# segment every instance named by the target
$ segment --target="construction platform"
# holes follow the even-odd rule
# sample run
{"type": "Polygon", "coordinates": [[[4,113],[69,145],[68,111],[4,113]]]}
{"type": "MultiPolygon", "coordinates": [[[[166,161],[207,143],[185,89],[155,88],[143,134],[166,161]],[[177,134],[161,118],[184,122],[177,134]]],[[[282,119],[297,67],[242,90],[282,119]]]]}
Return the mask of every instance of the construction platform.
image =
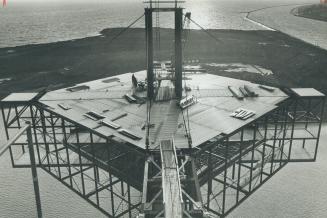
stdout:
{"type": "MultiPolygon", "coordinates": [[[[288,98],[287,94],[278,89],[271,91],[260,88],[255,84],[249,82],[203,73],[190,73],[186,75],[184,86],[190,87],[191,91],[183,92],[183,96],[195,96],[197,102],[186,110],[181,110],[172,93],[164,98],[162,92],[174,93],[173,83],[169,80],[163,81],[158,89],[158,95],[152,105],[151,114],[151,122],[152,126],[150,134],[150,149],[154,149],[158,146],[161,139],[173,137],[177,148],[189,148],[185,132],[183,117],[188,111],[189,124],[192,137],[192,147],[196,147],[217,136],[229,134],[271,111],[288,98]],[[244,87],[245,84],[257,93],[258,97],[246,97],[240,100],[234,97],[228,86],[239,87],[244,87]],[[255,111],[255,115],[246,120],[236,119],[229,115],[239,108],[244,108],[255,111]]],[[[145,128],[147,112],[146,91],[135,91],[132,82],[132,73],[120,75],[76,85],[76,86],[46,93],[38,102],[50,111],[95,132],[103,137],[116,138],[125,141],[141,150],[145,150],[145,128]],[[124,98],[126,94],[138,97],[139,102],[130,102],[124,98]],[[124,135],[121,131],[123,129],[129,131],[133,136],[124,135]],[[118,129],[107,124],[117,125],[118,129]]],[[[18,101],[32,99],[36,94],[30,93],[23,96],[19,94],[12,94],[2,101],[18,101]]],[[[142,71],[134,74],[139,80],[145,80],[146,72],[142,71]]]]}
{"type": "Polygon", "coordinates": [[[192,21],[190,12],[184,14],[180,4],[184,1],[150,1],[145,3],[144,15],[138,18],[135,22],[145,15],[146,55],[146,71],[125,74],[93,81],[54,91],[43,91],[39,93],[13,93],[1,101],[2,114],[7,140],[11,139],[0,154],[9,149],[13,167],[32,168],[33,181],[38,209],[38,216],[42,218],[36,166],[44,170],[109,217],[136,217],[140,218],[225,217],[256,190],[289,162],[316,161],[325,102],[325,95],[312,88],[280,89],[205,73],[205,69],[198,66],[183,66],[183,48],[186,42],[186,34],[183,30],[192,21]],[[175,26],[174,39],[174,52],[169,62],[155,62],[154,58],[159,54],[156,48],[161,46],[159,39],[154,46],[154,31],[158,40],[160,25],[158,13],[173,13],[175,26]],[[153,28],[154,20],[157,28],[153,28]]]}
{"type": "MultiPolygon", "coordinates": [[[[133,85],[132,73],[125,74],[84,83],[67,88],[43,93],[13,93],[1,101],[2,112],[7,139],[28,120],[32,123],[34,148],[37,166],[43,169],[89,202],[109,217],[159,217],[170,213],[165,204],[170,199],[179,202],[177,207],[171,208],[173,214],[182,213],[180,217],[224,217],[280,169],[289,162],[315,161],[317,154],[325,96],[316,90],[309,88],[282,89],[263,86],[246,81],[223,77],[202,72],[188,71],[183,72],[183,97],[192,96],[194,102],[183,109],[174,96],[174,86],[169,71],[162,69],[156,78],[155,97],[151,102],[150,123],[146,123],[148,102],[145,89],[140,89],[133,85]],[[238,117],[234,114],[243,109],[248,116],[238,117]],[[146,145],[146,128],[149,124],[149,144],[146,145]],[[167,192],[167,187],[174,188],[174,193],[167,192]]],[[[29,156],[27,150],[26,135],[24,135],[9,148],[12,160],[13,167],[30,167],[29,156]]],[[[146,81],[146,70],[134,73],[138,81],[146,81]]]]}

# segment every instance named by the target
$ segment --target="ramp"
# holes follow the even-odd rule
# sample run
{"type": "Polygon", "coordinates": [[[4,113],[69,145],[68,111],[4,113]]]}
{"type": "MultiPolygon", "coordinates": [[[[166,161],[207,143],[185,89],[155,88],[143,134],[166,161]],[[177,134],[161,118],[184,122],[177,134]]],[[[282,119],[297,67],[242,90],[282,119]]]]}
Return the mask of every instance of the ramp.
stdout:
{"type": "Polygon", "coordinates": [[[162,140],[160,144],[161,157],[162,163],[162,178],[163,198],[165,217],[183,218],[182,217],[183,212],[182,208],[182,204],[181,189],[178,168],[177,159],[175,149],[172,140],[162,140]]]}

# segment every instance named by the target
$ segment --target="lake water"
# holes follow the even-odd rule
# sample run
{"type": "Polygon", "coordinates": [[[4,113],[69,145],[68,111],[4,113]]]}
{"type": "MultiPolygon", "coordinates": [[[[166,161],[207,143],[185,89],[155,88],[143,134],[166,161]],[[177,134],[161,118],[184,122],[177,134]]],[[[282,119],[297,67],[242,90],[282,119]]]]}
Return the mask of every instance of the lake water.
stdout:
{"type": "MultiPolygon", "coordinates": [[[[230,214],[228,218],[326,218],[327,214],[327,191],[325,179],[327,176],[327,124],[323,124],[322,135],[317,162],[310,163],[303,163],[289,164],[279,172],[230,214]]],[[[15,169],[11,168],[9,155],[7,152],[0,160],[0,218],[19,218],[24,217],[29,218],[36,217],[36,211],[31,173],[30,169],[15,169]]],[[[105,216],[67,188],[42,170],[38,170],[39,181],[41,196],[43,214],[45,218],[61,217],[64,218],[82,218],[105,217],[105,216]]],[[[4,144],[4,133],[0,115],[0,147],[4,144]]]]}
{"type": "MultiPolygon", "coordinates": [[[[59,4],[54,0],[47,4],[41,2],[33,3],[17,0],[7,0],[8,4],[6,8],[0,8],[0,47],[16,46],[34,43],[44,43],[85,37],[95,35],[104,28],[126,26],[134,19],[143,13],[142,1],[130,1],[126,2],[118,1],[93,0],[92,2],[63,1],[59,4]]],[[[322,138],[317,162],[309,163],[289,164],[235,210],[229,217],[242,218],[327,218],[327,186],[325,180],[327,176],[327,125],[325,124],[322,133],[322,138]]],[[[244,12],[271,6],[275,6],[283,4],[295,4],[319,2],[311,0],[229,0],[192,0],[187,2],[185,6],[195,20],[206,28],[256,30],[260,30],[265,28],[244,20],[244,12]]],[[[30,169],[12,169],[10,164],[9,155],[4,155],[0,160],[0,218],[6,218],[35,217],[35,205],[30,169]]],[[[70,218],[85,217],[104,217],[101,213],[57,181],[42,171],[38,169],[41,192],[42,206],[44,217],[65,217],[70,218]]],[[[163,27],[170,27],[167,18],[161,17],[163,27]]],[[[4,143],[3,128],[0,124],[0,144],[4,143]]],[[[260,12],[254,19],[261,21],[265,15],[260,12]]],[[[273,13],[267,13],[271,18],[277,15],[273,13]]],[[[143,27],[143,23],[139,22],[136,26],[143,27]]],[[[272,19],[267,19],[267,26],[272,19]]],[[[278,13],[286,13],[277,9],[278,13]]]]}
{"type": "MultiPolygon", "coordinates": [[[[138,17],[143,14],[143,0],[95,0],[89,1],[73,0],[69,1],[57,0],[46,0],[48,1],[32,0],[8,0],[6,7],[0,8],[0,47],[5,47],[29,44],[35,44],[60,41],[97,35],[102,29],[110,27],[125,27],[138,17]]],[[[294,4],[315,3],[319,0],[213,0],[188,0],[184,6],[187,11],[191,11],[193,19],[205,28],[220,29],[260,30],[265,28],[243,19],[246,12],[262,8],[288,4],[294,4]]],[[[161,27],[172,27],[171,16],[165,16],[160,18],[161,27]]],[[[134,25],[134,27],[144,27],[143,20],[134,25]]],[[[191,28],[199,28],[196,26],[191,24],[191,28]]],[[[268,16],[276,16],[273,14],[268,16]]]]}

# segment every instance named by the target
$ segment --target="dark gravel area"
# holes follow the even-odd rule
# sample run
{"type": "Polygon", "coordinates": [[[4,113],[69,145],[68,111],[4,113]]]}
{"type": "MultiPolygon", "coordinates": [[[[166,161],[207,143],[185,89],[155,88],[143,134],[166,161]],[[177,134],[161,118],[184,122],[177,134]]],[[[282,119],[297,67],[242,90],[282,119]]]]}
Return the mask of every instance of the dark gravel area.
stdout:
{"type": "MultiPolygon", "coordinates": [[[[0,99],[11,92],[36,91],[43,88],[54,89],[113,75],[145,69],[145,29],[138,28],[129,30],[112,42],[112,38],[122,29],[104,29],[101,36],[92,37],[70,41],[0,49],[0,78],[12,78],[12,80],[0,82],[0,99]]],[[[190,30],[187,36],[184,53],[185,60],[197,60],[201,63],[239,63],[257,65],[272,71],[274,76],[265,76],[237,73],[231,73],[221,72],[213,68],[207,69],[211,73],[280,86],[305,87],[313,87],[327,94],[327,51],[286,35],[280,32],[264,31],[212,30],[208,30],[218,41],[199,30],[190,30]]],[[[160,52],[157,56],[162,60],[171,59],[173,46],[173,29],[160,29],[160,52]]]]}

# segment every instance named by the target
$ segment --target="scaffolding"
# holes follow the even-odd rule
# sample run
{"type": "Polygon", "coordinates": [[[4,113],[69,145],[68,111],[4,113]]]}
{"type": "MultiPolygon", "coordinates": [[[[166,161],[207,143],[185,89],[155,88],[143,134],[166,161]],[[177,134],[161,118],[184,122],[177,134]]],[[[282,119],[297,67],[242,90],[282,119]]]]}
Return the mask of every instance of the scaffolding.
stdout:
{"type": "MultiPolygon", "coordinates": [[[[176,161],[179,170],[183,207],[183,211],[192,217],[202,216],[207,213],[222,217],[228,214],[289,162],[300,162],[315,161],[317,154],[325,101],[324,95],[300,95],[295,88],[291,93],[291,97],[278,105],[274,110],[240,128],[227,135],[220,135],[195,148],[176,150],[176,161]]],[[[162,195],[161,176],[162,168],[160,150],[143,151],[125,142],[113,140],[68,119],[53,111],[33,98],[27,101],[1,101],[1,110],[7,139],[11,138],[27,121],[31,123],[35,159],[37,167],[45,171],[109,217],[135,217],[140,214],[151,217],[162,213],[162,195]]],[[[31,168],[26,133],[8,148],[13,168],[31,168]]]]}
{"type": "MultiPolygon", "coordinates": [[[[147,51],[147,72],[121,75],[50,92],[30,93],[14,93],[3,99],[0,103],[4,129],[8,141],[20,130],[19,136],[4,148],[9,150],[12,166],[16,168],[40,168],[109,217],[152,217],[225,217],[289,162],[301,162],[316,161],[325,102],[325,95],[312,88],[280,89],[253,84],[245,81],[235,80],[197,72],[185,73],[182,67],[182,8],[177,7],[178,1],[166,1],[176,5],[171,8],[153,8],[150,0],[150,8],[145,8],[147,51]],[[175,64],[163,64],[160,83],[154,84],[158,79],[154,76],[152,18],[152,12],[175,12],[175,64]],[[237,119],[229,114],[239,107],[249,107],[258,111],[250,118],[245,120],[237,119]],[[181,99],[185,95],[200,99],[184,108],[177,107],[181,99]],[[147,79],[147,89],[138,90],[136,77],[147,79]],[[251,96],[241,96],[236,88],[231,89],[231,85],[237,86],[244,92],[249,88],[251,96]],[[101,109],[102,112],[98,113],[90,109],[101,109]],[[183,77],[188,78],[183,87],[183,77]]],[[[35,171],[32,180],[37,181],[35,171]]],[[[40,198],[36,187],[36,199],[40,198]]]]}

